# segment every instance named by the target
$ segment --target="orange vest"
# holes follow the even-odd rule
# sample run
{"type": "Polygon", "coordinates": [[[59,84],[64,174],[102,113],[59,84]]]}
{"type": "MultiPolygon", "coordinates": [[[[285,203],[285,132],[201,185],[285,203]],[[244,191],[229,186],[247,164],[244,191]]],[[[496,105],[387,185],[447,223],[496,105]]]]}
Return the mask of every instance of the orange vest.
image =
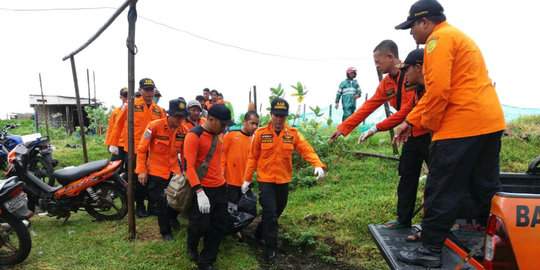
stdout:
{"type": "Polygon", "coordinates": [[[222,169],[224,172],[225,179],[228,185],[237,186],[242,186],[243,182],[243,176],[246,167],[248,155],[252,140],[252,136],[244,133],[240,130],[231,130],[224,136],[223,141],[222,169]]]}
{"type": "MultiPolygon", "coordinates": [[[[146,105],[142,97],[134,99],[134,140],[135,146],[139,142],[148,124],[154,120],[165,118],[167,113],[153,101],[150,106],[146,105]]],[[[127,127],[127,107],[119,114],[112,132],[110,141],[111,145],[123,146],[125,151],[128,152],[127,127]],[[122,137],[124,141],[123,145],[119,144],[122,137]]]]}
{"type": "Polygon", "coordinates": [[[257,170],[257,181],[262,182],[281,184],[290,183],[292,176],[292,149],[296,150],[300,155],[314,167],[327,167],[321,161],[311,146],[299,132],[296,128],[285,125],[279,135],[276,134],[272,127],[271,121],[267,126],[260,128],[255,132],[249,153],[246,169],[242,180],[251,181],[255,170],[257,170]]]}
{"type": "MultiPolygon", "coordinates": [[[[375,110],[387,101],[396,111],[398,106],[397,101],[398,85],[395,80],[388,75],[386,75],[380,82],[373,96],[362,104],[360,108],[337,127],[346,137],[351,132],[375,110]]],[[[376,125],[377,129],[380,131],[386,131],[402,123],[405,119],[407,115],[412,109],[413,101],[415,94],[416,85],[410,85],[406,83],[406,75],[403,80],[403,83],[401,91],[401,105],[398,111],[376,125]]],[[[419,128],[413,128],[413,135],[418,136],[427,133],[427,130],[419,128]]],[[[399,78],[402,71],[400,70],[396,79],[399,78]]]]}
{"type": "Polygon", "coordinates": [[[149,123],[144,134],[138,143],[137,154],[137,160],[135,174],[145,173],[167,179],[169,179],[170,173],[181,174],[179,163],[178,155],[181,151],[187,131],[184,126],[180,125],[174,130],[169,127],[167,118],[156,120],[149,123]]]}
{"type": "Polygon", "coordinates": [[[426,93],[406,119],[416,127],[423,127],[433,131],[433,141],[447,139],[468,137],[491,133],[502,130],[506,127],[503,111],[497,95],[488,74],[482,54],[474,41],[456,28],[443,21],[437,25],[427,40],[424,52],[424,59],[423,70],[426,93]]]}

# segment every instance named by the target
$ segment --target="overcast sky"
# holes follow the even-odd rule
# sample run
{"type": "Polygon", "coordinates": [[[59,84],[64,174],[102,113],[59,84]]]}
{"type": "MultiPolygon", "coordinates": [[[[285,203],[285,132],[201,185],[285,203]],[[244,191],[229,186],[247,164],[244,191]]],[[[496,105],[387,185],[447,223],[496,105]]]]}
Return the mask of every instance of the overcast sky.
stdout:
{"type": "MultiPolygon", "coordinates": [[[[139,17],[136,26],[136,85],[141,77],[151,77],[164,96],[159,104],[167,109],[169,99],[182,96],[189,100],[200,94],[205,87],[223,92],[226,99],[232,102],[238,115],[246,110],[249,90],[253,85],[257,85],[258,99],[266,103],[270,88],[282,83],[293,109],[298,105],[290,95],[294,90],[289,86],[301,81],[309,91],[305,101],[310,106],[327,106],[333,102],[338,85],[345,77],[345,71],[350,66],[357,66],[359,83],[364,93],[373,94],[378,80],[372,57],[373,48],[383,39],[392,39],[398,44],[401,60],[416,46],[408,31],[394,30],[394,26],[405,20],[412,1],[407,0],[347,1],[219,1],[139,0],[137,7],[139,17]]],[[[22,1],[0,0],[0,32],[2,36],[0,75],[3,96],[0,108],[0,118],[5,118],[7,113],[32,111],[29,105],[29,94],[40,94],[38,73],[42,74],[44,94],[75,96],[70,62],[61,59],[79,47],[95,33],[124,1],[120,0],[75,0],[22,1]],[[100,9],[64,10],[93,7],[112,7],[100,9]]],[[[470,35],[483,52],[491,79],[495,81],[498,94],[503,104],[521,107],[540,107],[540,86],[533,80],[538,74],[539,55],[537,51],[538,13],[540,5],[538,1],[486,1],[442,0],[448,22],[470,35]]],[[[87,97],[86,68],[95,73],[97,97],[108,106],[119,105],[118,91],[127,84],[127,13],[123,13],[95,42],[75,57],[81,96],[87,97]]]]}

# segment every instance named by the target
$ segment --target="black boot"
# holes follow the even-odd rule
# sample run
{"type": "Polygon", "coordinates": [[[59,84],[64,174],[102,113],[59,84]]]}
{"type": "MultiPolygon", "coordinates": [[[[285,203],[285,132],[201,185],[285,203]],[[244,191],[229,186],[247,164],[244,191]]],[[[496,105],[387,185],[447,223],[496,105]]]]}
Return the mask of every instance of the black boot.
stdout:
{"type": "Polygon", "coordinates": [[[189,246],[187,247],[187,251],[190,261],[191,261],[195,263],[197,263],[198,259],[198,252],[196,248],[194,249],[189,247],[189,246]]]}
{"type": "Polygon", "coordinates": [[[136,208],[135,209],[135,214],[140,218],[144,218],[149,216],[145,208],[144,203],[138,203],[136,208]]]}
{"type": "Polygon", "coordinates": [[[265,259],[268,261],[272,261],[276,259],[276,250],[272,248],[268,248],[268,246],[265,251],[265,259]]]}
{"type": "Polygon", "coordinates": [[[172,229],[172,230],[177,231],[181,230],[180,229],[180,223],[177,218],[175,218],[170,221],[170,225],[172,229]]]}
{"type": "Polygon", "coordinates": [[[431,268],[439,268],[442,264],[442,258],[441,253],[443,248],[439,246],[433,246],[427,247],[423,244],[418,247],[412,251],[400,251],[398,257],[399,260],[409,264],[417,265],[426,267],[431,268]]]}

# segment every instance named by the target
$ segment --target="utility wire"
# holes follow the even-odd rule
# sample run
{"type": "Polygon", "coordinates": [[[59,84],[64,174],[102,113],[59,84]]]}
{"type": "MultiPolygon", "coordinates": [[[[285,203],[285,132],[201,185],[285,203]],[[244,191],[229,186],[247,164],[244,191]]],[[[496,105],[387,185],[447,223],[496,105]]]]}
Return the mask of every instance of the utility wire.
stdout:
{"type": "MultiPolygon", "coordinates": [[[[348,61],[365,61],[368,59],[362,58],[332,58],[324,59],[306,58],[290,56],[260,51],[241,47],[236,45],[223,42],[204,37],[195,33],[165,24],[143,16],[138,15],[139,18],[174,31],[180,32],[202,40],[216,44],[222,46],[232,48],[251,53],[293,60],[303,61],[322,62],[335,60],[348,61]]],[[[30,12],[53,11],[68,11],[89,10],[93,10],[110,9],[117,10],[113,7],[90,7],[68,8],[52,8],[30,9],[18,9],[4,8],[0,7],[0,10],[8,11],[23,12],[30,12]]]]}

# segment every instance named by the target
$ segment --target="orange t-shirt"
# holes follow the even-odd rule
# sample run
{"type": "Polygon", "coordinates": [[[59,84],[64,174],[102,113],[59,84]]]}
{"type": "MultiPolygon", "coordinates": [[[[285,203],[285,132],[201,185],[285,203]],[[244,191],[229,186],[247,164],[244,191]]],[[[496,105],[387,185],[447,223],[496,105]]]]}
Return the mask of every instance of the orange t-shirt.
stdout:
{"type": "Polygon", "coordinates": [[[186,116],[186,120],[182,122],[182,125],[186,127],[188,131],[192,129],[193,127],[201,125],[207,121],[207,119],[206,118],[201,116],[197,125],[194,125],[186,116]]]}
{"type": "Polygon", "coordinates": [[[212,144],[213,135],[204,130],[203,126],[197,126],[189,131],[184,142],[184,150],[183,150],[186,161],[186,169],[185,173],[190,183],[194,190],[197,190],[200,186],[205,187],[218,187],[226,183],[221,168],[222,144],[221,140],[218,139],[214,154],[210,160],[207,172],[203,179],[199,179],[196,172],[196,168],[204,162],[212,144]]]}
{"type": "Polygon", "coordinates": [[[252,140],[252,136],[245,133],[241,130],[231,130],[224,135],[223,142],[222,171],[223,169],[225,178],[228,185],[237,186],[242,186],[243,182],[243,176],[247,163],[248,155],[252,140]]]}
{"type": "Polygon", "coordinates": [[[482,54],[472,39],[445,21],[437,25],[429,37],[424,50],[424,59],[423,70],[426,93],[406,119],[416,127],[423,127],[433,131],[433,141],[447,139],[468,137],[491,133],[502,130],[506,127],[503,111],[494,87],[489,77],[482,54]]]}

